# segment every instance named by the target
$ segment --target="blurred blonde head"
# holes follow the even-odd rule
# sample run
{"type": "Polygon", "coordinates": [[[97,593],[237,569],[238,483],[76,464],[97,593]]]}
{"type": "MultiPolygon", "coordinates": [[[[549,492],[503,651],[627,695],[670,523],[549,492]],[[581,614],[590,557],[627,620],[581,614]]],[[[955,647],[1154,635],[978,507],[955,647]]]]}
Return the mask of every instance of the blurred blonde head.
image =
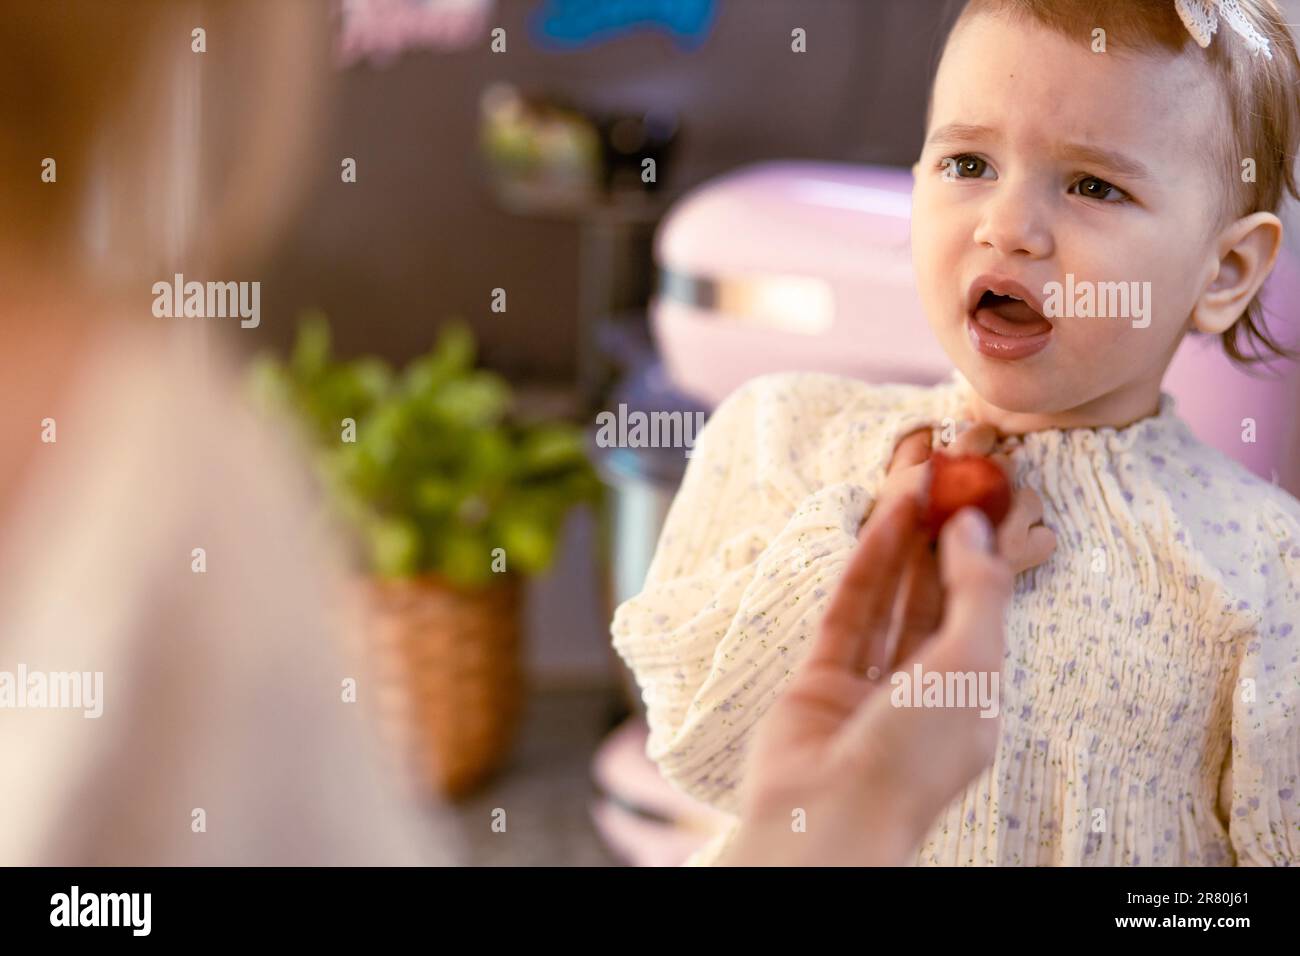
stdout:
{"type": "Polygon", "coordinates": [[[315,0],[134,0],[130,3],[106,3],[101,0],[0,0],[0,157],[0,278],[9,289],[41,285],[148,302],[149,283],[177,271],[196,274],[239,267],[262,256],[283,224],[312,155],[328,74],[328,6],[315,0]],[[53,159],[54,183],[42,180],[53,159]]]}

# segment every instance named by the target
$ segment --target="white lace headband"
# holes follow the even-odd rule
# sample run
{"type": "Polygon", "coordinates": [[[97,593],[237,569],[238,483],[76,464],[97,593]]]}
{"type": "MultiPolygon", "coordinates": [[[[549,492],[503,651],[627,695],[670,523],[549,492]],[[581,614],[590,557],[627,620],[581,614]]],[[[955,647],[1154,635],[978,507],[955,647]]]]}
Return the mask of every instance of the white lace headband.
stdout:
{"type": "Polygon", "coordinates": [[[1202,48],[1209,46],[1212,35],[1216,32],[1221,18],[1238,34],[1243,38],[1252,53],[1261,53],[1268,59],[1272,58],[1269,41],[1257,31],[1244,14],[1237,0],[1175,0],[1176,9],[1191,35],[1202,48]]]}

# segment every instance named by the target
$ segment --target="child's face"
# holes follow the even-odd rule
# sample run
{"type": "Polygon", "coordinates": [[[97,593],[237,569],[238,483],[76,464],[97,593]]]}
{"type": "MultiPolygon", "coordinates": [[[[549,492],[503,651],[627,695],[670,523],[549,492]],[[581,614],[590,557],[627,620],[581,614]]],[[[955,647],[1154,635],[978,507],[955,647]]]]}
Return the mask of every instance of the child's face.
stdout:
{"type": "Polygon", "coordinates": [[[1161,377],[1186,327],[1199,293],[1215,276],[1212,243],[1224,182],[1211,174],[1212,132],[1223,114],[1213,80],[1188,58],[1122,51],[1093,52],[1084,40],[1068,38],[1030,21],[980,14],[957,29],[946,49],[935,83],[927,141],[914,173],[913,253],[920,293],[929,320],[949,356],[986,404],[1011,414],[1025,429],[1063,424],[1122,424],[1155,411],[1161,377]],[[1032,307],[980,295],[987,284],[1032,302],[1032,307]],[[1086,289],[1092,284],[1093,317],[1087,317],[1086,289]]]}

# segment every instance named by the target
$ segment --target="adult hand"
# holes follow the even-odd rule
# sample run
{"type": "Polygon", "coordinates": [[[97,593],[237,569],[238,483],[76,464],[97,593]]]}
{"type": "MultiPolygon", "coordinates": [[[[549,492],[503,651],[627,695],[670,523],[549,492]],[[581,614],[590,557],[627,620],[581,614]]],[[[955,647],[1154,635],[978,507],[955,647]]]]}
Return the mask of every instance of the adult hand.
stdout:
{"type": "Polygon", "coordinates": [[[992,533],[986,518],[974,508],[964,509],[945,526],[939,542],[939,578],[924,569],[929,552],[916,497],[903,493],[880,502],[866,524],[807,657],[757,729],[749,757],[738,834],[718,862],[723,865],[898,865],[904,863],[937,816],[991,760],[998,741],[999,719],[981,716],[979,707],[896,708],[884,683],[895,662],[906,672],[918,661],[925,672],[1001,672],[1003,653],[1003,614],[1011,595],[1013,575],[1008,563],[993,551],[992,533]],[[937,630],[917,626],[927,615],[915,613],[915,605],[932,606],[931,592],[943,588],[943,620],[937,630]]]}

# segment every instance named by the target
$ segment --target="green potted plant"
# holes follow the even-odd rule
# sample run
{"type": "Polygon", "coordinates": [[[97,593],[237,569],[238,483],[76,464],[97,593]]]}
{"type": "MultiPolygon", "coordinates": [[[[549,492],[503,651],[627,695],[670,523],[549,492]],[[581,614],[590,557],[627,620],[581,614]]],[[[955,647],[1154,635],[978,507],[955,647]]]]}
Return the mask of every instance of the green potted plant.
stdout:
{"type": "Polygon", "coordinates": [[[521,580],[550,567],[567,512],[574,504],[597,501],[601,487],[584,450],[582,429],[568,422],[524,419],[507,383],[498,375],[475,367],[475,342],[465,323],[455,320],[443,325],[434,348],[398,370],[374,356],[342,361],[332,355],[329,327],[320,314],[304,318],[287,362],[265,355],[254,361],[250,379],[264,406],[290,410],[309,433],[316,466],[332,505],[357,543],[366,637],[395,693],[382,695],[402,707],[395,725],[427,782],[442,793],[457,797],[495,770],[508,751],[522,706],[521,580]]]}

